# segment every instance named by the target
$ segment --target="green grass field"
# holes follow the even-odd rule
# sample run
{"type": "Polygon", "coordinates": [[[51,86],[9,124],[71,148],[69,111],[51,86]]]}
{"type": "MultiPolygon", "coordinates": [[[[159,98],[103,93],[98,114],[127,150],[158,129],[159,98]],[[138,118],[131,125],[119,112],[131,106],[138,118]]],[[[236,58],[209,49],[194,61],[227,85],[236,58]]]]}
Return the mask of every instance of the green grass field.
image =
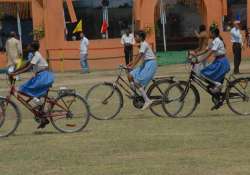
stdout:
{"type": "MultiPolygon", "coordinates": [[[[22,113],[22,122],[14,135],[0,140],[0,175],[250,175],[250,117],[240,117],[232,113],[226,106],[217,111],[210,111],[212,104],[210,97],[200,90],[201,96],[201,103],[198,107],[192,117],[183,119],[157,118],[148,111],[142,112],[134,109],[130,101],[126,99],[125,106],[116,119],[109,121],[99,121],[91,119],[89,124],[83,132],[74,134],[63,134],[59,133],[49,125],[45,130],[36,130],[37,125],[32,118],[31,114],[20,106],[22,113]]],[[[115,71],[106,71],[104,72],[94,72],[88,75],[84,75],[77,73],[71,73],[57,74],[55,87],[63,86],[74,87],[84,96],[89,87],[98,82],[106,80],[113,80],[115,77],[115,71]]],[[[158,72],[159,75],[174,75],[180,79],[184,79],[188,76],[184,65],[173,65],[169,66],[161,67],[158,72]]],[[[0,83],[1,87],[1,96],[6,94],[7,83],[2,74],[0,83]]],[[[243,72],[250,73],[250,62],[244,62],[242,66],[243,72]]],[[[23,75],[24,79],[30,75],[23,75]]]]}

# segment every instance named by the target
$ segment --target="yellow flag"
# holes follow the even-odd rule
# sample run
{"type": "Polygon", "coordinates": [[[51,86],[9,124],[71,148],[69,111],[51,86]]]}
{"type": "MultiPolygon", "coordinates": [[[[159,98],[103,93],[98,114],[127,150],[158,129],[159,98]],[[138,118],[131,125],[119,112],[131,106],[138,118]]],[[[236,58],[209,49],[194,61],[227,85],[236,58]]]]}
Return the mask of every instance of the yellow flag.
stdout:
{"type": "Polygon", "coordinates": [[[75,33],[82,32],[83,31],[82,26],[82,21],[81,19],[75,28],[73,32],[73,35],[75,33]]]}

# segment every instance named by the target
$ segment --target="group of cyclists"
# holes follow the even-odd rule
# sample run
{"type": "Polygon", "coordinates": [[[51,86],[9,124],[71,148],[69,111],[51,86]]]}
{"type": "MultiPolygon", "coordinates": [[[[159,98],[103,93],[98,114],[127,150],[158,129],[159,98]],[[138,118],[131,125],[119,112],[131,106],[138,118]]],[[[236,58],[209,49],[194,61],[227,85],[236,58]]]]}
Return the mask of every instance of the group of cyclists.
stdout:
{"type": "MultiPolygon", "coordinates": [[[[230,65],[228,60],[226,56],[226,48],[217,26],[213,24],[209,29],[209,36],[213,41],[209,44],[208,40],[202,39],[205,31],[206,31],[206,27],[204,25],[200,27],[200,31],[196,33],[197,37],[201,37],[200,47],[190,53],[197,58],[196,62],[198,66],[203,67],[197,69],[199,74],[204,77],[213,82],[214,86],[212,90],[216,93],[216,92],[220,91],[225,75],[230,71],[230,65]],[[207,65],[206,62],[213,54],[213,58],[214,58],[211,64],[207,65]]],[[[126,66],[131,70],[128,76],[130,82],[131,88],[138,89],[142,96],[145,102],[144,107],[143,105],[142,110],[147,110],[153,102],[147,95],[145,89],[149,83],[155,75],[157,70],[157,64],[156,57],[152,49],[146,40],[146,32],[141,30],[134,33],[136,42],[140,45],[139,50],[139,54],[126,66]],[[137,66],[140,62],[141,64],[137,66]]],[[[33,98],[35,102],[39,102],[39,98],[46,94],[46,93],[52,85],[54,81],[54,75],[48,68],[48,64],[46,60],[42,56],[39,51],[39,42],[33,42],[31,46],[32,47],[33,55],[31,61],[21,68],[20,68],[9,74],[13,77],[28,71],[32,68],[34,73],[33,77],[19,87],[19,93],[27,95],[33,98]]],[[[47,118],[43,118],[38,128],[44,128],[49,122],[47,118]]]]}

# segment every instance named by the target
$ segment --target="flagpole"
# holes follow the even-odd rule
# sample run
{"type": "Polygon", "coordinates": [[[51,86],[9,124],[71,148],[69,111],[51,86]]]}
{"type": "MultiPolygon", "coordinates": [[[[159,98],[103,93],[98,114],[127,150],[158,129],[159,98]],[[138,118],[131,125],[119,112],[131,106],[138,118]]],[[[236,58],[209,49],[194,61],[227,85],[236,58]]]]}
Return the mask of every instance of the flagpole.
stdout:
{"type": "Polygon", "coordinates": [[[163,0],[160,0],[160,11],[161,21],[163,32],[164,47],[164,51],[166,52],[167,51],[166,44],[166,27],[165,29],[166,21],[166,16],[165,7],[163,7],[163,0]]]}
{"type": "Polygon", "coordinates": [[[23,53],[22,48],[22,35],[21,22],[19,12],[19,5],[17,5],[17,22],[18,32],[20,39],[20,44],[21,54],[23,54],[22,51],[23,53]]]}
{"type": "MultiPolygon", "coordinates": [[[[109,22],[108,11],[108,7],[104,7],[104,18],[106,21],[108,26],[109,26],[109,22]]],[[[110,38],[109,37],[109,34],[107,29],[106,34],[106,39],[110,38]]]]}

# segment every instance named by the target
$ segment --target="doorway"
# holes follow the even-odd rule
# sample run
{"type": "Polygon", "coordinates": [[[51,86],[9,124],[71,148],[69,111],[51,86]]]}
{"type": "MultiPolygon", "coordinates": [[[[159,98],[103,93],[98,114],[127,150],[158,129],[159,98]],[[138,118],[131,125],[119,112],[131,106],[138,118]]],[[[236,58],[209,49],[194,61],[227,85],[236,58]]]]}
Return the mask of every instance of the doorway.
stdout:
{"type": "Polygon", "coordinates": [[[192,49],[197,48],[198,44],[198,40],[195,36],[194,31],[198,29],[200,25],[204,23],[203,19],[204,13],[204,4],[203,0],[159,0],[159,4],[156,10],[158,12],[155,17],[156,25],[155,23],[156,33],[156,39],[157,51],[164,51],[165,49],[169,51],[175,51],[192,49]],[[163,42],[165,37],[165,43],[163,42]]]}

